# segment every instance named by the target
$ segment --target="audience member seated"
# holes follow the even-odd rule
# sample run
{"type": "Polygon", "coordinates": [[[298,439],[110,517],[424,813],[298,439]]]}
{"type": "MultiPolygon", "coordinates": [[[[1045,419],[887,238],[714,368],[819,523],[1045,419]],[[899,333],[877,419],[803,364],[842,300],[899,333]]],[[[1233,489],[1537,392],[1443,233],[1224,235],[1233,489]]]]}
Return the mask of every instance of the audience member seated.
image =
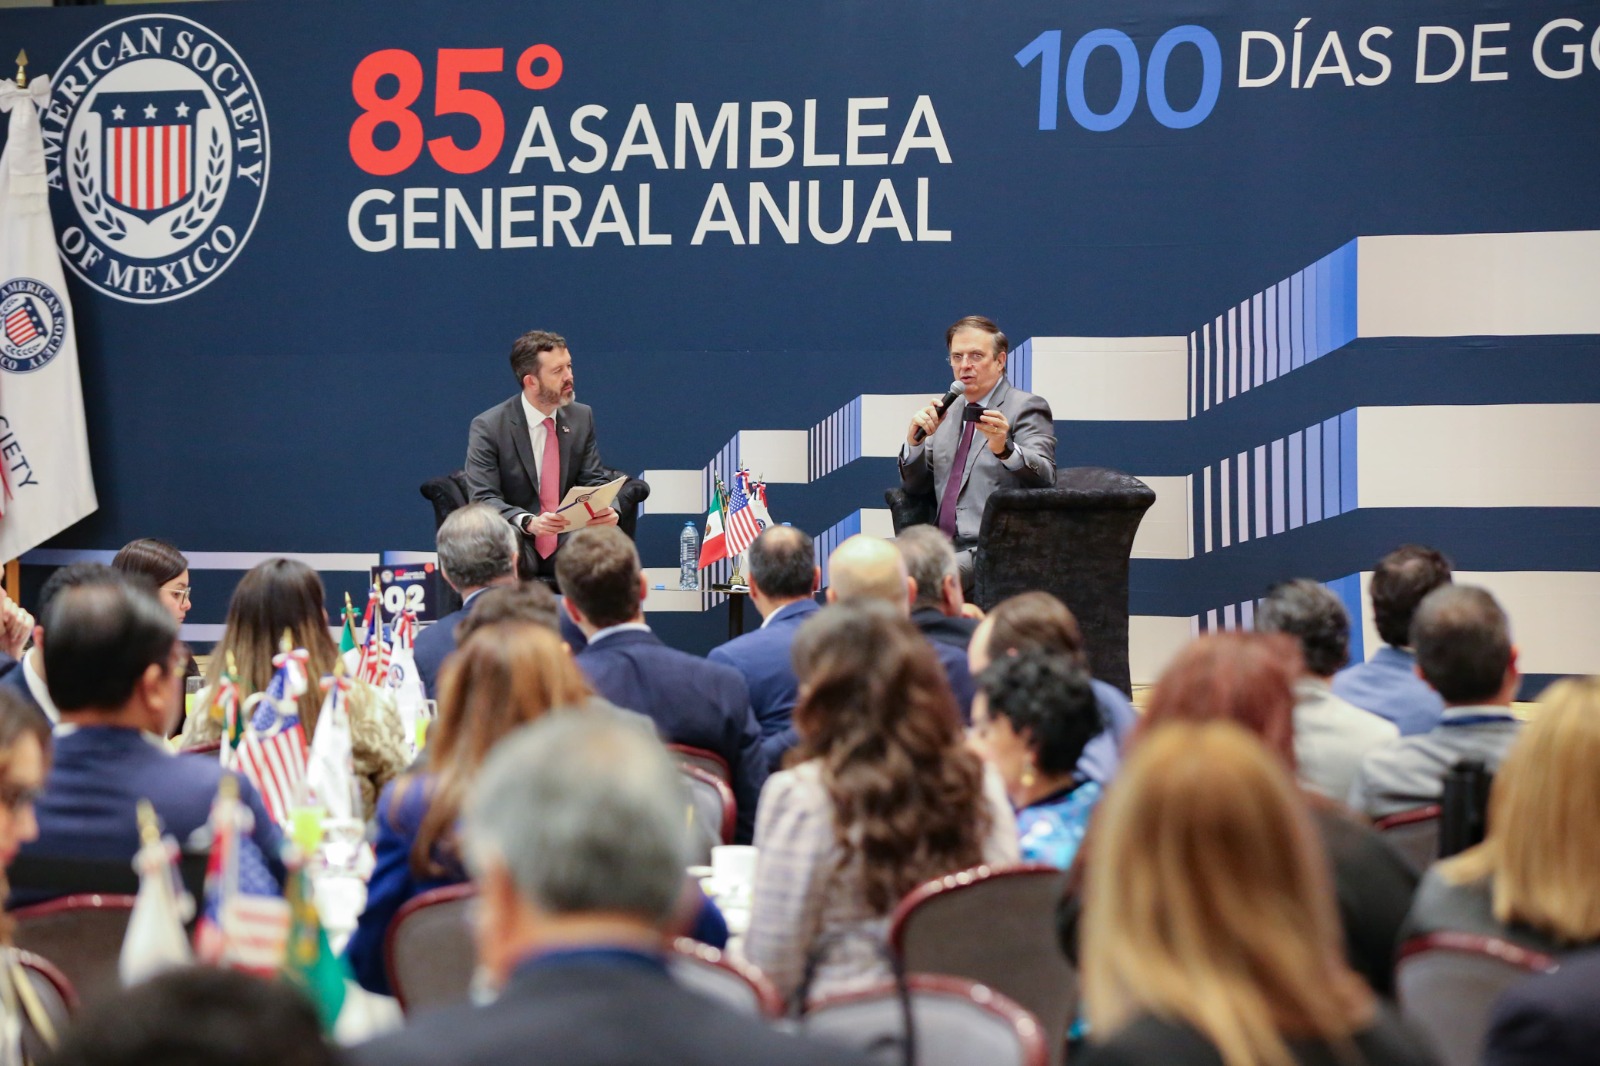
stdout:
{"type": "MultiPolygon", "coordinates": [[[[300,719],[308,740],[313,738],[322,697],[317,680],[332,673],[339,653],[329,633],[323,583],[315,571],[298,560],[279,558],[260,563],[242,578],[231,599],[224,633],[210,656],[206,672],[207,686],[194,700],[182,734],[182,746],[193,747],[221,740],[222,722],[212,716],[210,694],[232,654],[242,695],[264,691],[274,671],[272,661],[287,630],[294,646],[308,651],[308,691],[297,699],[300,719]]],[[[390,694],[357,680],[347,698],[351,726],[354,770],[362,794],[364,817],[371,819],[381,789],[411,762],[406,741],[390,694]]]]}
{"type": "Polygon", "coordinates": [[[745,682],[737,670],[668,647],[645,625],[642,605],[648,584],[632,541],[616,527],[588,527],[572,534],[557,555],[557,578],[565,594],[564,608],[587,637],[587,646],[577,654],[577,662],[596,691],[615,705],[644,714],[654,721],[662,741],[705,749],[723,757],[730,767],[737,810],[736,842],[749,843],[754,828],[756,805],[768,773],[759,726],[752,711],[745,682]]]}
{"type": "MultiPolygon", "coordinates": [[[[51,747],[51,729],[36,711],[11,692],[0,692],[0,899],[9,894],[9,885],[4,874],[22,845],[38,838],[38,825],[34,803],[48,772],[51,747]]],[[[31,1030],[43,1045],[52,1045],[53,1026],[35,999],[0,1000],[0,1025],[14,1033],[12,1010],[19,1012],[20,1029],[31,1030]]],[[[0,984],[25,980],[11,946],[13,921],[0,911],[0,966],[6,971],[0,984]]]]}
{"type": "Polygon", "coordinates": [[[470,610],[455,624],[454,647],[462,646],[478,629],[503,623],[523,623],[541,626],[564,637],[558,622],[560,611],[559,600],[544,582],[535,580],[512,586],[491,588],[476,597],[470,610]]]}
{"type": "MultiPolygon", "coordinates": [[[[192,588],[188,560],[176,547],[162,540],[145,538],[130,542],[117,552],[110,565],[114,569],[129,575],[142,575],[154,584],[161,602],[175,618],[181,628],[192,605],[192,588]]],[[[186,654],[185,679],[200,676],[198,664],[192,654],[186,654]]]]}
{"type": "Polygon", "coordinates": [[[1500,996],[1492,1013],[1482,1066],[1593,1066],[1600,1043],[1600,948],[1567,956],[1557,971],[1516,982],[1500,996]]]}
{"type": "Polygon", "coordinates": [[[1362,759],[1371,751],[1397,739],[1400,733],[1394,723],[1344,701],[1333,693],[1329,679],[1348,661],[1349,618],[1340,599],[1324,585],[1308,579],[1297,579],[1272,588],[1255,613],[1255,630],[1267,633],[1283,633],[1299,642],[1303,666],[1301,676],[1295,683],[1294,744],[1298,778],[1303,785],[1339,802],[1345,800],[1362,759]]]}
{"type": "MultiPolygon", "coordinates": [[[[916,591],[896,542],[859,533],[845,540],[829,557],[829,583],[826,598],[830,604],[868,601],[884,603],[904,616],[909,616],[916,591]]],[[[924,634],[944,669],[963,723],[969,721],[971,699],[974,688],[965,653],[951,644],[935,640],[924,634]]]]}
{"type": "Polygon", "coordinates": [[[797,683],[791,663],[791,646],[801,624],[819,609],[815,597],[821,579],[811,536],[790,526],[773,526],[763,531],[749,547],[747,576],[751,600],[764,619],[760,628],[711,650],[708,659],[736,668],[746,680],[753,711],[762,731],[762,745],[769,769],[778,769],[784,754],[797,742],[791,719],[797,696],[797,683]]]}
{"type": "Polygon", "coordinates": [[[338,1066],[341,1057],[324,1042],[317,1013],[301,991],[284,981],[270,981],[224,969],[189,967],[162,974],[77,1014],[51,1064],[55,1066],[338,1066]]]}
{"type": "MultiPolygon", "coordinates": [[[[1300,672],[1298,647],[1287,637],[1271,634],[1223,632],[1201,637],[1180,651],[1158,682],[1128,748],[1135,748],[1145,735],[1170,722],[1229,721],[1255,734],[1294,776],[1293,684],[1300,672]]],[[[1381,995],[1391,995],[1395,943],[1418,880],[1403,858],[1369,826],[1335,803],[1309,790],[1303,795],[1333,874],[1347,961],[1381,995]]],[[[1075,915],[1071,896],[1063,907],[1063,944],[1071,956],[1075,915]]],[[[1095,846],[1093,832],[1080,853],[1080,868],[1087,865],[1095,846]]]]}
{"type": "Polygon", "coordinates": [[[979,691],[974,701],[972,736],[974,748],[1000,772],[1018,819],[1019,847],[1023,861],[1047,863],[1065,870],[1072,865],[1102,791],[1101,784],[1081,778],[1075,771],[1085,745],[1104,728],[1086,671],[1063,655],[1040,651],[1031,651],[999,658],[978,677],[979,691]]]}
{"type": "Polygon", "coordinates": [[[1427,733],[1438,725],[1445,706],[1438,693],[1418,676],[1411,638],[1411,627],[1416,608],[1429,593],[1452,580],[1450,560],[1432,548],[1406,544],[1385,556],[1375,568],[1369,590],[1377,631],[1384,643],[1366,662],[1349,665],[1336,675],[1331,685],[1336,696],[1394,722],[1404,736],[1427,733]]]}
{"type": "Polygon", "coordinates": [[[1600,679],[1558,681],[1543,697],[1539,710],[1509,750],[1491,788],[1487,836],[1482,843],[1433,866],[1423,878],[1401,938],[1438,931],[1456,931],[1500,937],[1549,954],[1600,943],[1600,825],[1600,679]]]}
{"type": "MultiPolygon", "coordinates": [[[[714,1063],[865,1066],[855,1053],[794,1038],[674,982],[663,957],[689,853],[681,774],[658,743],[608,715],[554,714],[511,735],[491,753],[469,795],[463,828],[465,855],[479,890],[475,932],[480,968],[501,990],[494,1003],[424,1014],[402,1032],[355,1049],[354,1062],[382,1066],[538,1061],[543,1066],[588,1066],[714,1063]]],[[[580,531],[559,554],[564,559],[585,531],[580,531]]]]}
{"type": "Polygon", "coordinates": [[[975,606],[968,609],[963,593],[957,555],[951,539],[935,525],[914,525],[900,532],[894,542],[902,557],[913,586],[910,620],[934,644],[944,664],[959,705],[968,717],[977,687],[969,668],[968,651],[972,636],[982,615],[975,606]]]}
{"type": "Polygon", "coordinates": [[[462,599],[461,608],[436,620],[417,634],[413,649],[414,658],[428,698],[437,698],[438,672],[448,654],[456,648],[455,627],[468,613],[476,597],[491,587],[515,585],[519,545],[517,532],[496,508],[484,503],[472,503],[451,513],[439,527],[436,537],[439,572],[462,599]]]}
{"type": "MultiPolygon", "coordinates": [[[[30,857],[130,863],[141,842],[135,807],[140,799],[149,800],[166,831],[183,846],[207,821],[223,771],[217,760],[175,756],[163,741],[178,713],[183,647],[177,640],[177,623],[151,592],[104,566],[111,583],[83,583],[62,590],[51,600],[43,623],[49,637],[44,650],[51,697],[62,715],[54,746],[54,763],[36,803],[39,838],[21,850],[30,857]]],[[[247,892],[276,893],[284,875],[279,834],[253,786],[240,779],[240,796],[253,813],[254,827],[240,850],[241,883],[247,892]]],[[[32,902],[20,888],[13,893],[13,903],[32,902]]]]}
{"type": "MultiPolygon", "coordinates": [[[[1026,592],[998,604],[977,627],[967,655],[972,674],[980,674],[998,656],[1036,650],[1065,655],[1087,672],[1088,663],[1078,623],[1068,608],[1057,598],[1046,592],[1026,592]]],[[[1090,682],[1104,728],[1086,747],[1076,767],[1080,777],[1106,785],[1113,779],[1120,764],[1120,752],[1139,719],[1126,695],[1110,684],[1092,678],[1090,682]]]]}
{"type": "Polygon", "coordinates": [[[927,640],[892,607],[869,601],[829,606],[804,625],[794,647],[794,662],[801,684],[793,719],[801,741],[763,792],[755,837],[758,853],[751,922],[743,950],[789,1000],[800,999],[802,976],[814,964],[810,995],[824,995],[885,978],[890,972],[882,950],[890,914],[903,895],[924,881],[984,863],[1013,863],[1018,857],[1016,826],[1000,777],[965,746],[953,695],[927,640]]]}
{"type": "Polygon", "coordinates": [[[1431,1064],[1432,1056],[1339,958],[1339,930],[1328,872],[1311,820],[1282,761],[1234,723],[1170,724],[1151,729],[1133,749],[1097,820],[1096,854],[1087,888],[1083,974],[1091,1043],[1084,1066],[1212,1066],[1277,1063],[1314,1064],[1364,1063],[1403,1066],[1431,1064]]]}
{"type": "Polygon", "coordinates": [[[21,656],[18,665],[0,677],[0,689],[10,690],[54,727],[60,720],[59,711],[50,696],[46,679],[47,671],[44,650],[46,632],[44,620],[57,596],[67,589],[83,586],[110,584],[125,580],[120,572],[98,563],[80,562],[57,569],[45,580],[38,597],[38,619],[31,633],[33,647],[21,656]]]}
{"type": "Polygon", "coordinates": [[[1519,724],[1509,709],[1518,689],[1517,653],[1510,637],[1508,620],[1497,602],[1485,589],[1452,585],[1441,586],[1425,598],[1416,611],[1411,633],[1420,675],[1445,701],[1441,722],[1427,733],[1403,737],[1393,744],[1372,752],[1362,761],[1350,793],[1349,805],[1374,818],[1440,801],[1443,776],[1460,760],[1481,760],[1492,773],[1517,735],[1519,724]]]}

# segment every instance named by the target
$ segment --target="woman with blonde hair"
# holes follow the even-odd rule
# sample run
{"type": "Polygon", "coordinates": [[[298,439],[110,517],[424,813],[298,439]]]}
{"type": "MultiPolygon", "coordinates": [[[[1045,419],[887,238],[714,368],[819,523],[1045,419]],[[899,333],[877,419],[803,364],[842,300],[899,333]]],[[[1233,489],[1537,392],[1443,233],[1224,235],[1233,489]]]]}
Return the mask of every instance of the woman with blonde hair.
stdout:
{"type": "MultiPolygon", "coordinates": [[[[307,690],[297,701],[299,716],[308,741],[313,737],[322,699],[317,680],[332,673],[339,653],[329,633],[324,586],[316,571],[296,560],[280,558],[265,561],[248,572],[236,588],[230,602],[225,631],[209,658],[205,688],[197,695],[181,735],[181,747],[192,748],[220,742],[224,723],[212,715],[210,696],[231,656],[242,695],[265,691],[274,671],[273,661],[287,632],[293,647],[307,650],[307,690]]],[[[391,695],[366,683],[357,681],[348,697],[355,772],[361,791],[365,816],[371,816],[382,788],[404,769],[410,757],[391,695]]]]}
{"type": "Polygon", "coordinates": [[[1432,1062],[1418,1042],[1378,1005],[1375,995],[1342,960],[1340,929],[1327,863],[1301,797],[1280,758],[1237,724],[1214,721],[1165,724],[1150,731],[1135,747],[1102,804],[1086,896],[1083,977],[1092,1040],[1086,1066],[1307,1066],[1317,1064],[1404,1066],[1432,1062]]]}
{"type": "Polygon", "coordinates": [[[1592,677],[1559,681],[1546,691],[1531,722],[1524,727],[1496,773],[1491,789],[1487,835],[1483,843],[1435,865],[1421,881],[1403,936],[1445,931],[1477,933],[1507,939],[1538,951],[1554,953],[1600,943],[1600,848],[1593,845],[1600,836],[1600,679],[1592,677]]]}

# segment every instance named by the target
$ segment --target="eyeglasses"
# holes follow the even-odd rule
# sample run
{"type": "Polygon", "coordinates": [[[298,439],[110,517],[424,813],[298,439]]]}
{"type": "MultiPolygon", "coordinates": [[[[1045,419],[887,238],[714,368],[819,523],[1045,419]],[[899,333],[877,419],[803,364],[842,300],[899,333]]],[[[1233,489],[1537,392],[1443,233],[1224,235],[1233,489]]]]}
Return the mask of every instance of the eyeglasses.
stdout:
{"type": "Polygon", "coordinates": [[[166,592],[172,595],[177,603],[181,605],[192,604],[192,589],[188,586],[180,586],[174,587],[166,586],[162,586],[162,591],[166,592]]]}
{"type": "Polygon", "coordinates": [[[949,362],[952,367],[960,368],[962,365],[977,366],[993,358],[990,353],[982,352],[974,352],[958,353],[952,352],[949,357],[949,362]]]}

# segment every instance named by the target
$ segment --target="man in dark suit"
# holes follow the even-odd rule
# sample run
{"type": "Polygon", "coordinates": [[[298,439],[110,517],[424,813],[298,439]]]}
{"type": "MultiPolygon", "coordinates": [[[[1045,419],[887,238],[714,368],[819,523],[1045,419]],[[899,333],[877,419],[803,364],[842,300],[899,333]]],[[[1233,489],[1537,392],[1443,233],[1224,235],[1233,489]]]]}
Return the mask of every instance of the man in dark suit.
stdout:
{"type": "MultiPolygon", "coordinates": [[[[119,581],[67,587],[51,600],[43,621],[49,637],[44,650],[51,697],[61,713],[49,775],[35,805],[40,836],[21,851],[27,857],[130,863],[141,842],[136,810],[139,799],[149,800],[164,828],[182,845],[207,822],[223,771],[216,759],[172,754],[162,741],[179,713],[181,680],[187,651],[177,640],[177,623],[151,592],[119,574],[119,581]]],[[[241,778],[238,792],[254,816],[254,829],[241,848],[241,883],[246,891],[275,893],[284,878],[280,836],[254,788],[241,778]]],[[[14,903],[25,887],[18,883],[14,903]]]]}
{"type": "Polygon", "coordinates": [[[1564,956],[1558,970],[1515,983],[1494,1003],[1482,1066],[1587,1066],[1595,1062],[1600,1043],[1600,950],[1592,949],[1564,956]]]}
{"type": "Polygon", "coordinates": [[[679,773],[658,742],[607,714],[579,713],[552,714],[508,736],[490,752],[468,799],[463,821],[464,852],[478,890],[474,932],[480,973],[501,990],[493,1003],[422,1014],[402,1031],[353,1050],[357,1066],[434,1066],[441,1063],[538,1063],[542,1066],[678,1066],[685,1063],[758,1063],[764,1066],[865,1066],[865,1059],[847,1048],[813,1044],[688,989],[673,979],[663,948],[674,922],[689,851],[679,773]]]}
{"type": "Polygon", "coordinates": [[[935,496],[938,507],[936,525],[954,540],[963,587],[971,588],[972,556],[987,498],[997,488],[1054,486],[1056,439],[1050,407],[1044,399],[1011,386],[1005,377],[1009,341],[993,320],[980,316],[966,316],[949,327],[945,336],[951,368],[965,394],[941,419],[934,403],[914,415],[899,462],[903,486],[908,493],[935,496]]]}
{"type": "Polygon", "coordinates": [[[56,569],[41,588],[38,601],[38,620],[33,629],[33,647],[21,656],[19,663],[0,675],[0,688],[9,689],[24,703],[34,709],[54,727],[60,720],[59,712],[49,693],[44,648],[46,633],[44,620],[57,596],[67,589],[91,585],[119,584],[126,580],[126,576],[100,563],[80,562],[56,569]]]}
{"type": "Polygon", "coordinates": [[[820,568],[816,566],[812,537],[790,526],[774,526],[764,530],[748,548],[748,575],[750,598],[763,618],[762,627],[711,650],[707,659],[736,668],[744,678],[749,690],[751,704],[763,734],[762,744],[769,769],[778,770],[783,755],[798,741],[791,720],[798,687],[791,660],[791,646],[803,622],[819,609],[815,596],[820,580],[820,568]]]}
{"type": "Polygon", "coordinates": [[[736,669],[669,648],[645,625],[642,604],[648,586],[632,541],[612,526],[578,530],[558,556],[557,577],[565,592],[564,607],[589,640],[586,647],[576,655],[577,662],[598,693],[617,706],[644,714],[654,721],[663,741],[704,749],[722,757],[730,767],[737,810],[737,842],[748,843],[753,835],[756,805],[769,770],[762,749],[760,727],[752,711],[745,681],[736,669]]]}
{"type": "MultiPolygon", "coordinates": [[[[473,501],[493,505],[526,538],[521,546],[522,577],[550,577],[554,572],[554,557],[569,520],[555,511],[571,487],[600,485],[612,480],[598,453],[592,408],[575,402],[573,359],[562,336],[544,331],[531,331],[516,339],[509,359],[521,392],[472,420],[464,470],[473,501]]],[[[606,508],[591,523],[614,526],[619,519],[615,508],[606,508]]]]}
{"type": "Polygon", "coordinates": [[[913,585],[910,620],[936,647],[963,712],[970,718],[970,705],[977,689],[968,665],[968,647],[981,617],[981,612],[968,613],[960,578],[958,560],[949,537],[934,526],[920,525],[902,530],[895,540],[913,585]]]}
{"type": "Polygon", "coordinates": [[[444,660],[456,647],[454,631],[458,622],[465,617],[474,599],[489,587],[515,585],[519,538],[514,528],[489,504],[474,503],[451,513],[440,527],[436,539],[440,573],[462,598],[462,608],[439,619],[418,634],[413,649],[414,659],[428,697],[435,698],[439,670],[444,660]]]}

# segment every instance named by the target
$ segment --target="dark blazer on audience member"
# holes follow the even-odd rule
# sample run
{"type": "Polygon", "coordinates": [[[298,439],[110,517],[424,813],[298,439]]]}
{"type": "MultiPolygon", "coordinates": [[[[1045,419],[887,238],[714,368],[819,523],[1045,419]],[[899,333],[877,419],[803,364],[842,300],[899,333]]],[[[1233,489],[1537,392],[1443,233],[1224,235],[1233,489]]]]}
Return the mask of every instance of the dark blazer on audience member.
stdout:
{"type": "Polygon", "coordinates": [[[1549,974],[1535,976],[1512,985],[1494,1004],[1482,1066],[1592,1066],[1600,1057],[1600,950],[1589,950],[1565,957],[1559,970],[1549,974]]]}
{"type": "Polygon", "coordinates": [[[711,650],[707,657],[711,661],[733,667],[745,678],[751,705],[762,733],[762,748],[769,769],[777,770],[784,754],[799,741],[792,725],[792,712],[797,699],[798,684],[791,661],[792,644],[799,629],[820,608],[814,599],[805,599],[783,606],[759,629],[733,639],[711,650]]]}
{"type": "Polygon", "coordinates": [[[413,656],[428,699],[437,699],[436,689],[439,673],[444,661],[456,648],[454,631],[457,624],[467,616],[471,598],[459,609],[444,616],[422,629],[416,636],[413,647],[413,656]]]}
{"type": "Polygon", "coordinates": [[[867,1066],[867,1060],[849,1048],[821,1045],[779,1032],[766,1023],[678,985],[660,966],[630,952],[581,950],[538,958],[517,969],[500,998],[488,1006],[452,1008],[421,1016],[402,1031],[352,1050],[355,1066],[437,1066],[442,1063],[496,1066],[536,1062],[541,1066],[593,1066],[624,1062],[636,1066],[711,1066],[715,1064],[760,1064],[764,1066],[867,1066]]]}
{"type": "MultiPolygon", "coordinates": [[[[1074,1060],[1075,1066],[1222,1066],[1224,1060],[1213,1045],[1196,1030],[1187,1025],[1146,1015],[1135,1020],[1108,1040],[1098,1044],[1092,1042],[1074,1060]]],[[[1372,1025],[1354,1035],[1355,1060],[1342,1056],[1340,1048],[1310,1041],[1291,1041],[1289,1045],[1294,1061],[1301,1066],[1337,1066],[1352,1061],[1378,1066],[1434,1066],[1435,1059],[1424,1043],[1385,1008],[1381,1008],[1372,1025]]]]}
{"type": "Polygon", "coordinates": [[[722,756],[729,764],[737,808],[736,842],[749,843],[753,835],[756,806],[769,769],[761,745],[761,730],[751,709],[746,682],[737,670],[670,648],[648,629],[636,629],[610,633],[577,654],[576,662],[599,694],[617,706],[644,714],[654,721],[663,741],[706,749],[722,756]]]}
{"type": "MultiPolygon", "coordinates": [[[[35,806],[40,837],[22,848],[22,855],[130,862],[141,844],[136,812],[138,799],[149,799],[167,832],[182,846],[207,822],[223,771],[215,756],[175,755],[160,741],[132,728],[65,726],[54,738],[52,767],[35,806]]],[[[240,798],[247,804],[255,822],[250,839],[271,877],[281,885],[286,871],[281,860],[281,837],[253,785],[239,777],[240,798]]]]}
{"type": "Polygon", "coordinates": [[[910,619],[931,643],[945,670],[964,722],[970,722],[971,706],[976,687],[968,666],[967,646],[978,622],[965,618],[951,618],[931,606],[913,610],[910,619]]]}
{"type": "Polygon", "coordinates": [[[13,662],[12,667],[6,670],[0,677],[0,688],[8,689],[26,705],[36,711],[40,716],[48,721],[48,716],[35,698],[27,683],[26,673],[20,662],[13,662]]]}

